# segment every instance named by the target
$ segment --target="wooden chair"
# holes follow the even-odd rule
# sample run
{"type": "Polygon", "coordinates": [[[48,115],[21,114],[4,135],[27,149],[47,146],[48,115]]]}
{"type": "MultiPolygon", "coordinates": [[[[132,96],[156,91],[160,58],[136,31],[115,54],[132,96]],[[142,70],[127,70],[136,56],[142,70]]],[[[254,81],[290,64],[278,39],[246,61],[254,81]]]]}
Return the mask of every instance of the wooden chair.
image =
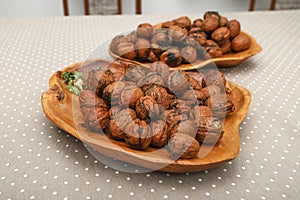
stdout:
{"type": "MultiPolygon", "coordinates": [[[[255,4],[256,0],[250,0],[250,2],[249,11],[253,11],[255,7],[255,4]]],[[[275,6],[276,0],[271,0],[269,10],[275,10],[275,6]]]]}
{"type": "MultiPolygon", "coordinates": [[[[68,0],[63,0],[64,15],[67,16],[69,16],[69,11],[68,0]]],[[[89,0],[84,0],[84,7],[85,15],[90,15],[89,6],[89,0]]],[[[118,0],[117,5],[118,3],[117,7],[118,5],[118,14],[122,14],[122,0],[118,0]]]]}

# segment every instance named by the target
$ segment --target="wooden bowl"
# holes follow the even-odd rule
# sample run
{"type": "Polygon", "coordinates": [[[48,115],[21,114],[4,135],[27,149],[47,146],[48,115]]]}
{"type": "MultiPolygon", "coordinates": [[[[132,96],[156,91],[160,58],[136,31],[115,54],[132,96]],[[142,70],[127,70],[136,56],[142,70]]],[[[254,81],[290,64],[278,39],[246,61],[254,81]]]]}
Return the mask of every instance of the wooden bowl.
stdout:
{"type": "MultiPolygon", "coordinates": [[[[191,64],[184,64],[174,67],[170,67],[171,70],[178,70],[176,69],[185,70],[192,70],[202,68],[211,63],[215,63],[217,67],[233,67],[239,64],[243,61],[252,56],[257,54],[262,51],[262,48],[258,42],[251,36],[246,33],[242,32],[241,34],[244,34],[249,36],[251,41],[251,45],[250,46],[247,50],[239,52],[225,54],[221,57],[208,59],[203,61],[196,61],[195,63],[191,64]]],[[[148,67],[149,67],[150,63],[143,63],[135,60],[131,60],[124,58],[123,58],[111,51],[110,47],[109,49],[109,53],[113,58],[143,66],[148,67]]]]}
{"type": "MultiPolygon", "coordinates": [[[[240,148],[240,139],[238,129],[239,125],[247,114],[251,99],[251,95],[249,91],[244,88],[229,81],[227,86],[231,88],[233,94],[236,98],[235,105],[236,109],[235,113],[227,117],[224,124],[224,134],[221,140],[213,147],[202,145],[198,157],[191,159],[180,159],[175,161],[171,159],[167,151],[163,149],[159,151],[154,148],[149,148],[145,151],[134,150],[130,148],[123,142],[114,140],[103,134],[95,133],[91,132],[84,127],[78,124],[84,123],[84,119],[81,113],[79,106],[78,96],[72,94],[66,89],[66,85],[61,78],[62,73],[66,71],[71,71],[78,70],[82,63],[77,63],[53,74],[49,81],[49,90],[43,93],[41,99],[43,111],[48,118],[58,127],[84,142],[90,145],[104,155],[113,158],[143,167],[150,169],[167,172],[194,172],[201,171],[217,167],[237,156],[240,148]]],[[[106,66],[109,61],[98,60],[99,64],[106,66]]]]}

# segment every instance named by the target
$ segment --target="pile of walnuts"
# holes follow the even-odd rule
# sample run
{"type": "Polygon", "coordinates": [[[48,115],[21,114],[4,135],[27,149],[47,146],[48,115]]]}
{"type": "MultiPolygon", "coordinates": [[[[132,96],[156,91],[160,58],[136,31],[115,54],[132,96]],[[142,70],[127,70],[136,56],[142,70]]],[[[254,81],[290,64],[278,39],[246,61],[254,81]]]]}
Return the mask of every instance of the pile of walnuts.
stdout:
{"type": "Polygon", "coordinates": [[[216,12],[211,11],[204,13],[204,20],[200,19],[197,19],[192,22],[188,17],[184,16],[178,18],[171,21],[163,22],[159,28],[147,23],[139,24],[136,30],[126,35],[119,35],[114,37],[110,44],[110,50],[117,55],[127,59],[140,61],[143,62],[150,62],[161,61],[172,67],[187,63],[193,63],[198,60],[204,60],[210,58],[220,57],[225,54],[229,53],[242,51],[246,50],[250,47],[251,41],[248,35],[241,33],[241,25],[236,19],[230,20],[216,12]]]}
{"type": "Polygon", "coordinates": [[[166,147],[172,158],[176,159],[181,158],[191,158],[196,156],[202,144],[208,145],[217,143],[221,138],[223,134],[222,120],[228,115],[232,113],[235,109],[230,91],[226,86],[226,80],[223,74],[217,70],[209,70],[204,73],[196,72],[186,72],[177,70],[169,71],[168,65],[163,62],[159,61],[152,63],[149,69],[118,61],[114,61],[109,66],[104,69],[95,70],[90,72],[85,82],[85,88],[79,95],[80,107],[86,123],[87,127],[92,131],[106,134],[113,139],[124,141],[130,148],[142,150],[146,149],[150,146],[156,148],[166,147]]]}

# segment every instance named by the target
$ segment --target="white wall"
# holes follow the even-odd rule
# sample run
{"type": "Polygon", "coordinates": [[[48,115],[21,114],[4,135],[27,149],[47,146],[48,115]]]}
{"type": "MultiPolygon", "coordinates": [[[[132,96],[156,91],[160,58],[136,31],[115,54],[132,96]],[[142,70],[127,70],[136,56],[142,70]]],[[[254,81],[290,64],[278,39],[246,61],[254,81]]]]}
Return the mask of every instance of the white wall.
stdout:
{"type": "MultiPolygon", "coordinates": [[[[142,0],[142,14],[171,14],[196,13],[202,13],[208,10],[217,10],[221,12],[230,11],[247,11],[248,9],[250,0],[142,0]]],[[[0,0],[0,17],[18,17],[53,16],[63,16],[63,9],[62,0],[0,0]]],[[[84,15],[83,0],[69,0],[70,15],[84,15]]],[[[135,14],[135,0],[123,0],[123,14],[135,14]]],[[[269,6],[270,0],[257,0],[256,6],[256,10],[267,10],[269,6]]]]}

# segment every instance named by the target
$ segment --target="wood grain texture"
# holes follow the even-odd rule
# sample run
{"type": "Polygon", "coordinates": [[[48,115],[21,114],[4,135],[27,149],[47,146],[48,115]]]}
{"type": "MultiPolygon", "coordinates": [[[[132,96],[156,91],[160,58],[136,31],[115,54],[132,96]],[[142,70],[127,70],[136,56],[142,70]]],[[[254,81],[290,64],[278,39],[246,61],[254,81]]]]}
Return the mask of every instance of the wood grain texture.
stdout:
{"type": "MultiPolygon", "coordinates": [[[[262,48],[260,44],[250,35],[246,33],[243,32],[240,34],[244,34],[249,36],[251,41],[251,45],[250,46],[247,50],[239,52],[225,54],[221,57],[217,58],[213,58],[202,61],[198,60],[192,64],[184,64],[174,67],[170,67],[170,70],[192,70],[202,68],[206,66],[211,63],[215,63],[217,67],[222,67],[226,68],[229,67],[233,67],[239,64],[243,61],[250,57],[255,55],[262,51],[262,48]]],[[[135,60],[131,60],[124,58],[121,57],[113,52],[109,48],[109,54],[114,58],[122,61],[129,62],[147,67],[149,67],[150,63],[143,63],[135,60]]]]}
{"type": "MultiPolygon", "coordinates": [[[[232,94],[236,97],[234,102],[236,109],[234,113],[226,118],[224,125],[224,134],[221,140],[213,147],[202,145],[197,157],[192,159],[180,159],[175,161],[171,159],[168,153],[165,149],[161,149],[149,148],[144,151],[130,149],[124,142],[114,140],[103,134],[95,133],[91,132],[81,125],[84,121],[79,106],[78,96],[74,95],[67,91],[66,86],[61,77],[63,71],[73,71],[78,69],[82,63],[77,63],[53,74],[49,81],[49,90],[43,93],[41,99],[43,111],[48,118],[58,127],[84,142],[90,145],[104,155],[150,169],[167,172],[194,172],[201,171],[217,167],[221,165],[225,162],[233,159],[238,155],[240,147],[240,139],[238,129],[240,124],[247,114],[251,100],[251,95],[249,91],[244,88],[229,81],[227,86],[231,88],[232,94]]],[[[109,61],[100,61],[104,66],[109,61]]]]}

